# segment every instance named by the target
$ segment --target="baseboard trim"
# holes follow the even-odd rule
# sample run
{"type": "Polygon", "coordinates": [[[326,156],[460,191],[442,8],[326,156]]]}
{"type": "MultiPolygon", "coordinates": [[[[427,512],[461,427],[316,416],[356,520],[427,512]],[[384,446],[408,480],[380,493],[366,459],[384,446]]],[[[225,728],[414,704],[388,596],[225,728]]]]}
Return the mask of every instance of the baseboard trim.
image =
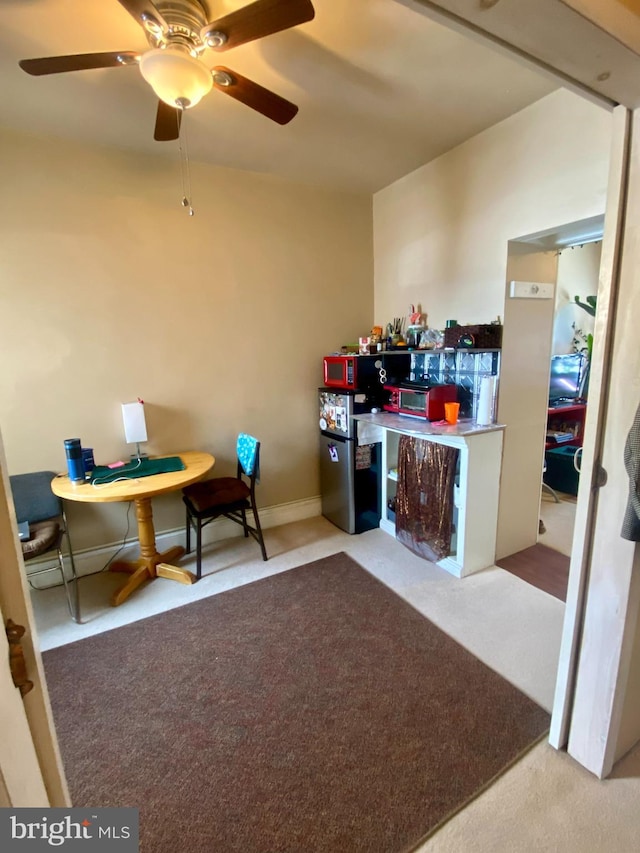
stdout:
{"type": "MultiPolygon", "coordinates": [[[[86,575],[99,572],[121,547],[117,559],[134,559],[138,553],[138,538],[127,539],[123,547],[121,542],[110,543],[94,548],[74,551],[75,564],[78,575],[86,575]]],[[[261,526],[266,529],[303,520],[321,515],[321,497],[317,496],[287,503],[259,509],[261,526]]],[[[242,526],[222,517],[203,528],[203,544],[211,544],[218,541],[243,535],[242,526]]],[[[184,526],[156,533],[156,542],[158,550],[162,552],[173,546],[184,545],[185,533],[184,526]]],[[[43,583],[40,576],[32,578],[31,582],[34,587],[42,589],[59,584],[61,580],[59,573],[52,572],[43,583]]],[[[32,565],[34,570],[48,565],[56,566],[58,561],[54,560],[34,561],[27,566],[27,576],[32,565]]]]}

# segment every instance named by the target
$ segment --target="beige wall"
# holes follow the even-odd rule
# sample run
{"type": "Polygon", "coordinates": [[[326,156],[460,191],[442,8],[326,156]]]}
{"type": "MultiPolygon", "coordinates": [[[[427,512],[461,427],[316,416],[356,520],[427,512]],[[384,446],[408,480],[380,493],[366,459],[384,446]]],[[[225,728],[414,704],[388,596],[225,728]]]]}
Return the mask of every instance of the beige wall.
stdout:
{"type": "MultiPolygon", "coordinates": [[[[497,419],[506,424],[497,547],[500,557],[536,543],[553,310],[553,300],[506,300],[509,278],[516,274],[507,267],[509,241],[602,214],[605,206],[611,131],[611,113],[566,91],[557,91],[374,195],[375,316],[377,323],[406,312],[408,303],[421,303],[431,327],[441,328],[449,317],[470,324],[490,322],[500,315],[506,323],[497,419]],[[541,363],[527,366],[527,359],[543,359],[541,363]]],[[[555,281],[555,258],[526,252],[521,258],[534,281],[555,281]],[[540,257],[543,267],[534,275],[529,268],[531,259],[540,257]]]]}
{"type": "MultiPolygon", "coordinates": [[[[272,506],[318,495],[315,396],[322,354],[367,333],[372,325],[406,314],[409,304],[421,303],[431,327],[441,327],[447,317],[477,324],[503,315],[508,240],[603,213],[611,116],[606,111],[566,92],[557,92],[374,195],[372,233],[371,199],[290,184],[264,176],[192,163],[194,218],[182,210],[179,163],[175,161],[3,133],[0,137],[3,189],[0,205],[0,286],[4,351],[0,372],[0,416],[10,473],[43,468],[64,469],[63,438],[77,436],[94,448],[98,463],[120,458],[131,450],[124,444],[119,403],[141,396],[145,400],[152,454],[202,447],[218,456],[217,474],[231,472],[235,433],[245,429],[262,437],[264,454],[260,504],[272,506]]],[[[73,506],[77,548],[119,540],[125,531],[122,506],[73,506]]],[[[178,498],[166,497],[154,504],[157,530],[168,530],[182,523],[178,498]]]]}
{"type": "MultiPolygon", "coordinates": [[[[179,203],[182,195],[178,159],[147,158],[3,132],[0,136],[2,195],[0,202],[0,310],[3,350],[0,366],[0,418],[10,473],[65,466],[63,439],[77,436],[94,449],[98,464],[122,458],[132,450],[124,442],[120,404],[140,396],[145,400],[149,435],[148,452],[159,454],[189,449],[208,450],[217,456],[216,474],[231,473],[237,431],[255,433],[264,442],[259,504],[273,506],[318,495],[316,387],[321,383],[321,355],[368,332],[372,323],[372,198],[314,189],[244,172],[191,164],[194,216],[190,218],[179,203]]],[[[72,506],[76,549],[116,541],[124,535],[124,505],[72,506]]],[[[153,502],[158,531],[182,525],[181,501],[174,495],[153,502]]]]}
{"type": "Polygon", "coordinates": [[[377,323],[406,312],[408,304],[420,302],[432,327],[441,328],[449,317],[474,324],[488,322],[503,314],[508,241],[604,213],[611,121],[610,112],[562,89],[493,127],[374,195],[375,315],[377,323]]]}

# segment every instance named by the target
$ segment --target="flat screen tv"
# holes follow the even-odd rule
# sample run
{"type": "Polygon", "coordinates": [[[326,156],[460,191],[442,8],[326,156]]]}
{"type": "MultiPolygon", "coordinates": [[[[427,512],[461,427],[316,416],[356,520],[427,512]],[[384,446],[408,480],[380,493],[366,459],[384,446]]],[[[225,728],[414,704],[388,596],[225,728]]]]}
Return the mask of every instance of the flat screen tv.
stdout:
{"type": "Polygon", "coordinates": [[[563,354],[551,356],[549,388],[549,405],[572,401],[582,397],[585,393],[584,388],[588,363],[586,356],[580,353],[563,354]]]}

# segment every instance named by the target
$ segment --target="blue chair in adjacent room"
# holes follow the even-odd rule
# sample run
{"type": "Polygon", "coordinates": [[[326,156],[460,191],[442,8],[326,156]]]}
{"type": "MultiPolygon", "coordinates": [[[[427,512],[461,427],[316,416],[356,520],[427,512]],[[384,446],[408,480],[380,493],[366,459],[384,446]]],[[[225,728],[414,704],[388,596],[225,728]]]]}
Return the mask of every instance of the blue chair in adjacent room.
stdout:
{"type": "Polygon", "coordinates": [[[196,530],[197,579],[201,578],[202,548],[202,528],[219,517],[225,517],[243,526],[245,538],[250,535],[259,543],[264,561],[268,560],[255,499],[255,486],[259,479],[260,442],[252,436],[242,433],[238,435],[236,447],[237,459],[237,477],[220,477],[198,482],[183,489],[183,498],[186,508],[186,552],[191,553],[191,528],[196,530]],[[252,511],[254,520],[254,527],[247,522],[247,511],[252,511]]]}
{"type": "Polygon", "coordinates": [[[81,622],[78,582],[67,522],[62,501],[51,491],[51,482],[57,474],[50,471],[37,472],[13,475],[9,478],[18,525],[25,531],[25,537],[20,530],[23,559],[25,563],[44,557],[50,554],[56,554],[58,565],[34,569],[27,574],[31,577],[50,572],[61,572],[70,615],[75,622],[81,622]],[[63,542],[66,538],[67,554],[71,578],[67,577],[66,561],[63,552],[63,542]]]}

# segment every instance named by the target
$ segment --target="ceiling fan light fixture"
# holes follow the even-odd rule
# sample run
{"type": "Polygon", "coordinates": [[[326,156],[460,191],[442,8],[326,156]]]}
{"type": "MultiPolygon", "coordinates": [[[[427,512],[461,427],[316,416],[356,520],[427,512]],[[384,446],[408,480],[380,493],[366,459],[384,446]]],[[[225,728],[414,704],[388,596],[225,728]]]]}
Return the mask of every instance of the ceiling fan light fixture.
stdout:
{"type": "Polygon", "coordinates": [[[147,51],[140,59],[140,70],[143,77],[161,100],[170,106],[183,109],[195,106],[212,88],[213,82],[211,72],[201,61],[191,56],[189,52],[181,47],[171,45],[166,48],[157,48],[147,51]]]}
{"type": "Polygon", "coordinates": [[[213,76],[213,81],[217,86],[228,87],[232,85],[234,81],[231,75],[225,71],[216,69],[212,72],[213,76]]]}
{"type": "Polygon", "coordinates": [[[211,30],[204,33],[203,40],[208,48],[214,49],[222,47],[227,42],[228,38],[224,32],[216,30],[211,30]]]}
{"type": "Polygon", "coordinates": [[[163,32],[162,26],[158,20],[151,15],[145,12],[143,12],[140,16],[144,27],[148,32],[157,37],[161,36],[163,32]]]}

